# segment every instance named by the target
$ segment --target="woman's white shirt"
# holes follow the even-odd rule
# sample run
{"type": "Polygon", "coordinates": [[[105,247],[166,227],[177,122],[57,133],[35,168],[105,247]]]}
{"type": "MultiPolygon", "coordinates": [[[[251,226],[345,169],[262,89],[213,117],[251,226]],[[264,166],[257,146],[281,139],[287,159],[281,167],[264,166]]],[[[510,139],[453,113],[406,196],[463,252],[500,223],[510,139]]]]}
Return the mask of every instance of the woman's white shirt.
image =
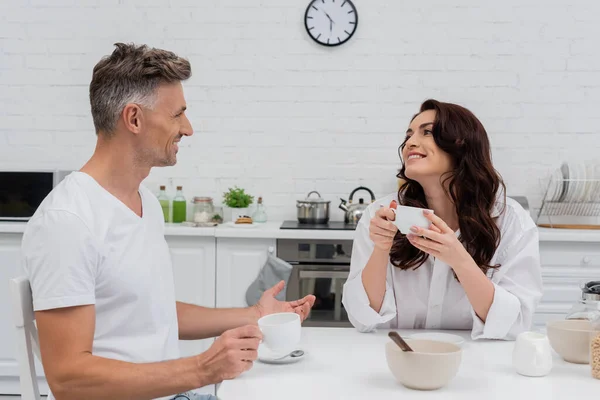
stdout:
{"type": "Polygon", "coordinates": [[[539,249],[538,230],[530,215],[514,199],[506,198],[506,204],[496,202],[493,215],[501,233],[501,239],[490,265],[501,264],[497,270],[490,269],[487,275],[495,286],[494,300],[484,323],[475,313],[460,283],[455,279],[451,267],[440,260],[436,260],[431,256],[416,270],[402,270],[393,266],[388,259],[385,297],[379,313],[370,307],[368,297],[362,282],[362,273],[374,249],[374,244],[369,237],[369,223],[380,205],[388,206],[392,200],[399,201],[396,193],[377,200],[366,209],[357,226],[352,253],[350,273],[343,290],[343,303],[351,322],[359,331],[368,332],[377,328],[416,329],[472,329],[472,339],[514,339],[519,333],[530,329],[534,313],[543,293],[539,249]]]}

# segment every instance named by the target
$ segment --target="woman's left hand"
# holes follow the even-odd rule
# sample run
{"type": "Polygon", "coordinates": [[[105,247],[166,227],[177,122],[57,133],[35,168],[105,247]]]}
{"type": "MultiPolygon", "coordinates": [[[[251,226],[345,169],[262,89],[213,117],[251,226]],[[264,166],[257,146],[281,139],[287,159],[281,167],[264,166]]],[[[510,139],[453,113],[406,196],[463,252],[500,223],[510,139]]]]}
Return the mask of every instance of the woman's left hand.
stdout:
{"type": "Polygon", "coordinates": [[[426,210],[424,213],[425,217],[433,223],[428,230],[415,226],[411,227],[411,233],[406,236],[411,244],[422,251],[448,264],[451,268],[456,269],[474,262],[471,256],[458,239],[454,231],[440,218],[434,214],[426,210]]]}

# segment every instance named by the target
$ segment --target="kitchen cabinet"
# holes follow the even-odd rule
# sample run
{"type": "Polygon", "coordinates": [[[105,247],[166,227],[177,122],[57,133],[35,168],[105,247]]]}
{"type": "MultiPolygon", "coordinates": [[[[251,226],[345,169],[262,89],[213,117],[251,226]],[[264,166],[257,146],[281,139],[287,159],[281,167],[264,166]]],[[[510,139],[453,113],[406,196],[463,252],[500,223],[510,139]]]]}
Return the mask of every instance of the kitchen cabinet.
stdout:
{"type": "Polygon", "coordinates": [[[534,318],[534,325],[539,328],[543,328],[548,320],[564,319],[571,308],[581,297],[581,291],[580,287],[583,283],[594,280],[600,280],[600,244],[593,242],[577,242],[555,241],[540,241],[540,255],[542,267],[542,276],[544,288],[544,293],[534,318]]]}
{"type": "Polygon", "coordinates": [[[217,238],[217,259],[216,304],[218,308],[241,307],[247,307],[247,303],[245,297],[248,286],[255,280],[266,261],[269,251],[275,251],[276,243],[276,239],[232,238],[217,238]]]}
{"type": "MultiPolygon", "coordinates": [[[[173,267],[175,291],[177,301],[213,308],[215,307],[216,260],[215,237],[173,236],[166,237],[170,251],[173,267]]],[[[207,350],[212,344],[214,339],[203,339],[205,340],[179,341],[181,358],[199,354],[207,350]]],[[[198,390],[203,393],[215,395],[215,385],[210,385],[198,390]]]]}

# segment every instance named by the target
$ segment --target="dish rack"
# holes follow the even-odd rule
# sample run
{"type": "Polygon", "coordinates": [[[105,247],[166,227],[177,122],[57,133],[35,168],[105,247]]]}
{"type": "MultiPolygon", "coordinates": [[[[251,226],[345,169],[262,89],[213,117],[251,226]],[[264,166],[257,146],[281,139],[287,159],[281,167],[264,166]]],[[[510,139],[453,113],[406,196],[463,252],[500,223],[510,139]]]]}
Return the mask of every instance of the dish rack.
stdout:
{"type": "Polygon", "coordinates": [[[551,177],[545,191],[543,198],[542,203],[537,215],[536,224],[541,227],[571,229],[600,229],[600,179],[577,179],[559,178],[551,177]]]}

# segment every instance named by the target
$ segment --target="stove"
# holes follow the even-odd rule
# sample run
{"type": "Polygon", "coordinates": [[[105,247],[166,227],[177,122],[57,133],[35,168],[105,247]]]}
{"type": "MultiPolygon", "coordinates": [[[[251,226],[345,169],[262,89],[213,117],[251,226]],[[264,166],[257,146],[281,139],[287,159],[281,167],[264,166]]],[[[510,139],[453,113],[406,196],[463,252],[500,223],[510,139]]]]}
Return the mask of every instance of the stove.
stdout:
{"type": "Polygon", "coordinates": [[[326,224],[302,224],[297,221],[291,220],[289,221],[284,221],[280,228],[281,229],[321,230],[356,230],[356,224],[347,224],[342,221],[330,221],[326,224]]]}

